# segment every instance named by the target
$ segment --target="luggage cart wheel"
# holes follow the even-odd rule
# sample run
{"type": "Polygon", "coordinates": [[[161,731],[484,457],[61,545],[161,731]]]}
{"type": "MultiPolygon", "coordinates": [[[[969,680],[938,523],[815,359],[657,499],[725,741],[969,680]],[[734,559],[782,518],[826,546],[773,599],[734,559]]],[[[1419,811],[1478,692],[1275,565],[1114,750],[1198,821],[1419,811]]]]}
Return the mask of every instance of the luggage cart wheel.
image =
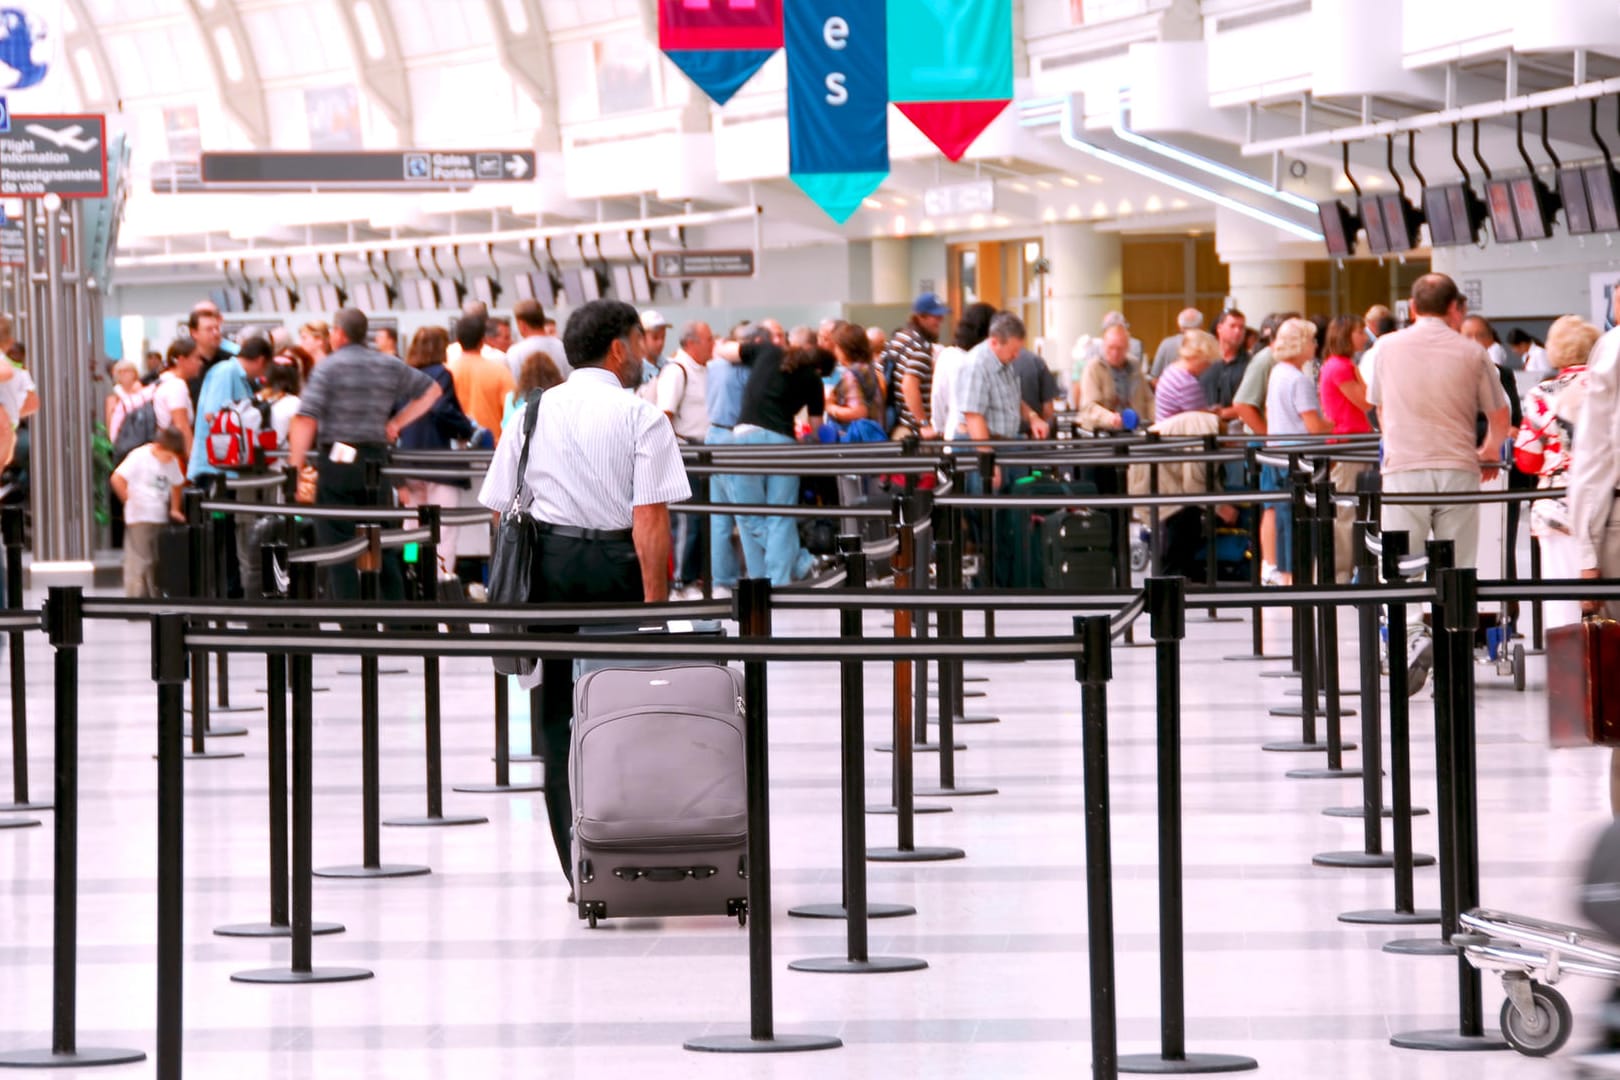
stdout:
{"type": "Polygon", "coordinates": [[[1530,980],[1531,1017],[1522,1015],[1511,997],[1504,1003],[1500,1018],[1501,1031],[1509,1044],[1520,1054],[1533,1057],[1549,1056],[1561,1049],[1571,1033],[1572,1019],[1569,1007],[1562,995],[1551,988],[1530,980]]]}
{"type": "Polygon", "coordinates": [[[1522,644],[1516,644],[1513,648],[1512,653],[1513,685],[1515,690],[1522,692],[1526,689],[1526,670],[1525,651],[1522,644]]]}

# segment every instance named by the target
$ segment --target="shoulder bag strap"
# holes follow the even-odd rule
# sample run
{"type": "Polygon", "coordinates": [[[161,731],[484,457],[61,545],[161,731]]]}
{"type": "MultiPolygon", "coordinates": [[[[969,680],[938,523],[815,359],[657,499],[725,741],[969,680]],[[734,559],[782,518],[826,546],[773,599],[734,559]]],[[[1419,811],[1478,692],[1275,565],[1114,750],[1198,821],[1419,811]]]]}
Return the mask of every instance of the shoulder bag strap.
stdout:
{"type": "Polygon", "coordinates": [[[523,429],[523,443],[519,458],[514,495],[509,513],[522,512],[528,495],[526,474],[534,433],[537,423],[539,407],[543,391],[535,391],[526,405],[523,429]]]}

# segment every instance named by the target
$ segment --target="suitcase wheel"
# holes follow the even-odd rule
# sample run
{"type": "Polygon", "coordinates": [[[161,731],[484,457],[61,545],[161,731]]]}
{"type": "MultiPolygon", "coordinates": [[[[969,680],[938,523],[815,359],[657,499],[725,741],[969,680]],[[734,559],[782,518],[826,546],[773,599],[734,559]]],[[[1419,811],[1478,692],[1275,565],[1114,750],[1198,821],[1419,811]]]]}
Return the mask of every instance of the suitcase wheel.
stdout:
{"type": "Polygon", "coordinates": [[[593,929],[597,928],[599,918],[605,918],[607,914],[605,902],[599,901],[587,901],[581,905],[581,913],[587,919],[589,928],[593,929]]]}
{"type": "Polygon", "coordinates": [[[728,901],[727,906],[727,913],[737,918],[740,928],[745,928],[747,924],[748,904],[746,899],[735,898],[728,901]]]}

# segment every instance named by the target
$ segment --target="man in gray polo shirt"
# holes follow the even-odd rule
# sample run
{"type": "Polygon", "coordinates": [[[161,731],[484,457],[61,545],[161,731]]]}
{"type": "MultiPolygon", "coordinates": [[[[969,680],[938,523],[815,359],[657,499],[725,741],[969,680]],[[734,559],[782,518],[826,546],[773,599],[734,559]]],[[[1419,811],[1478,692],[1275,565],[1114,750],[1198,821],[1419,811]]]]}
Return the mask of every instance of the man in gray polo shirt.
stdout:
{"type": "MultiPolygon", "coordinates": [[[[366,462],[386,460],[388,448],[398,437],[400,430],[427,412],[442,393],[437,383],[423,372],[365,346],[368,326],[364,312],[348,307],[336,314],[330,335],[334,351],[316,367],[300,399],[300,409],[290,426],[288,463],[300,471],[299,501],[324,506],[371,506],[386,497],[387,487],[380,493],[368,492],[365,482],[366,462]],[[318,447],[314,465],[309,464],[311,451],[318,447]]],[[[341,600],[358,598],[358,575],[353,565],[346,564],[330,570],[331,598],[341,600]]],[[[317,543],[324,547],[354,538],[355,521],[315,520],[317,543]]],[[[403,599],[403,574],[397,559],[383,560],[384,598],[403,599]]]]}

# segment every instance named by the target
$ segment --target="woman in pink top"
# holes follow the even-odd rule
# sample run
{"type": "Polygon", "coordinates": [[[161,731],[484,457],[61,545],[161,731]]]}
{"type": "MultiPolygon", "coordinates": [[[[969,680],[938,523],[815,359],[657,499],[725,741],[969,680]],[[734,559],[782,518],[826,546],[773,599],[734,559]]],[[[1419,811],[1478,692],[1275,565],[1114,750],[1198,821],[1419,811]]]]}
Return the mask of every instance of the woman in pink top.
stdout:
{"type": "MultiPolygon", "coordinates": [[[[1358,317],[1341,315],[1329,324],[1326,340],[1327,357],[1321,366],[1318,391],[1323,415],[1332,425],[1332,434],[1353,435],[1369,433],[1373,430],[1367,414],[1371,407],[1367,399],[1367,387],[1353,359],[1365,343],[1364,321],[1358,317]]],[[[1348,582],[1354,565],[1353,530],[1355,511],[1354,507],[1338,507],[1335,520],[1335,577],[1341,582],[1348,582]]],[[[1335,461],[1332,466],[1331,477],[1336,493],[1355,493],[1360,475],[1372,466],[1361,462],[1335,461]]]]}
{"type": "MultiPolygon", "coordinates": [[[[1600,335],[1598,328],[1576,316],[1564,316],[1554,323],[1548,335],[1545,350],[1554,373],[1529,391],[1523,402],[1523,420],[1514,446],[1515,461],[1521,471],[1537,476],[1539,489],[1565,488],[1571,466],[1576,424],[1587,396],[1587,359],[1600,335]]],[[[1530,511],[1531,531],[1542,547],[1544,575],[1550,579],[1575,578],[1579,573],[1578,557],[1566,498],[1536,500],[1530,511]]],[[[1545,616],[1549,626],[1560,626],[1580,621],[1580,606],[1574,601],[1556,601],[1545,604],[1545,616]]]]}

